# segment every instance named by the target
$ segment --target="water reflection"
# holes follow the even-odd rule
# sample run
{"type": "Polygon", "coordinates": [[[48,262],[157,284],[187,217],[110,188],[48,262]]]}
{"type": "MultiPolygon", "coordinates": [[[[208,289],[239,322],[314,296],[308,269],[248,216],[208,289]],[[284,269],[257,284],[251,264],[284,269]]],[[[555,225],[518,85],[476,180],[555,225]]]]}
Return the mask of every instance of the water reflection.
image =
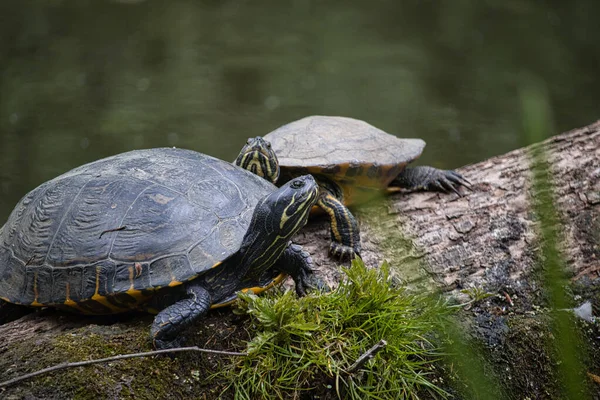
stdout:
{"type": "Polygon", "coordinates": [[[341,3],[308,1],[251,3],[244,1],[59,1],[7,0],[0,3],[0,222],[23,194],[40,183],[82,163],[134,148],[165,146],[186,147],[232,160],[247,137],[267,133],[282,124],[312,114],[344,115],[362,119],[401,136],[422,136],[428,143],[422,162],[441,167],[456,167],[522,146],[517,90],[524,76],[539,76],[547,82],[555,114],[557,130],[571,129],[598,119],[600,52],[596,51],[600,32],[595,16],[600,14],[600,3],[592,0],[574,3],[522,1],[380,1],[373,3],[355,0],[341,3]]]}

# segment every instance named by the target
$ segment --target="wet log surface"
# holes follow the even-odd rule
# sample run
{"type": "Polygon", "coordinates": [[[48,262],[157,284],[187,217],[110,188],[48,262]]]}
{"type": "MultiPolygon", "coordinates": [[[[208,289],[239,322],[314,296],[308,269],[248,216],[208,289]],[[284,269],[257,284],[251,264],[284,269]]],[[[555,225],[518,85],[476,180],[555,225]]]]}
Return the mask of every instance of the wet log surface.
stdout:
{"type": "MultiPolygon", "coordinates": [[[[502,375],[509,398],[552,398],[558,389],[552,370],[552,357],[538,344],[548,336],[548,330],[538,311],[543,301],[542,291],[533,273],[536,265],[538,245],[535,214],[531,210],[531,186],[528,149],[524,148],[457,170],[473,183],[473,191],[461,190],[463,195],[432,193],[397,194],[357,211],[362,230],[363,258],[366,264],[375,267],[387,259],[401,280],[416,287],[425,282],[461,297],[460,289],[476,287],[496,295],[465,311],[465,329],[488,349],[482,354],[502,375]],[[530,368],[537,368],[540,373],[532,377],[530,368]]],[[[0,381],[65,361],[77,361],[122,353],[149,350],[148,329],[153,317],[136,314],[102,319],[69,315],[51,310],[44,310],[0,326],[0,381]]],[[[596,300],[600,269],[600,122],[556,136],[544,142],[552,168],[556,201],[562,224],[563,250],[573,281],[583,289],[574,289],[576,301],[596,300]]],[[[218,358],[191,355],[172,360],[167,358],[127,361],[62,372],[10,388],[0,394],[3,398],[142,398],[172,396],[216,398],[214,390],[197,379],[198,370],[203,377],[219,366],[218,358]]],[[[237,350],[247,336],[243,321],[226,309],[211,313],[197,327],[187,344],[220,349],[237,350]]],[[[318,274],[333,285],[342,275],[340,266],[328,257],[329,233],[326,221],[317,219],[309,224],[295,239],[313,255],[318,274]]],[[[588,326],[590,345],[597,347],[597,328],[588,326]]],[[[595,355],[588,365],[600,367],[595,355]]]]}

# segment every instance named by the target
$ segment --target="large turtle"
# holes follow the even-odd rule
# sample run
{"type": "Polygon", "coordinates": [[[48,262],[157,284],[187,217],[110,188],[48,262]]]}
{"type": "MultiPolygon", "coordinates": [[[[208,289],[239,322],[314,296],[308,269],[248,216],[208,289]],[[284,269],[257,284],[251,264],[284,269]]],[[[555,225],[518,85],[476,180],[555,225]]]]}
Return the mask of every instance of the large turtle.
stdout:
{"type": "Polygon", "coordinates": [[[180,149],[162,148],[128,152],[84,165],[43,184],[30,192],[19,202],[0,232],[0,298],[7,302],[28,306],[48,306],[91,314],[113,314],[139,308],[159,310],[151,328],[151,335],[156,348],[166,348],[175,345],[181,330],[199,318],[210,308],[232,302],[239,290],[262,291],[286,273],[293,277],[298,294],[304,293],[311,268],[311,258],[299,246],[291,244],[290,239],[307,221],[308,215],[318,196],[318,187],[312,176],[301,176],[278,188],[266,180],[224,161],[200,153],[180,149]]]}
{"type": "Polygon", "coordinates": [[[458,186],[469,186],[469,182],[455,171],[437,169],[429,166],[405,167],[420,156],[426,144],[422,139],[403,139],[389,134],[363,121],[351,118],[327,116],[310,116],[282,126],[263,137],[250,138],[235,163],[260,175],[275,177],[274,183],[280,184],[303,174],[312,174],[320,185],[321,193],[317,205],[329,215],[331,222],[331,254],[343,259],[360,253],[361,248],[358,224],[347,206],[361,203],[383,192],[395,192],[401,189],[451,191],[458,194],[458,186]],[[276,154],[281,168],[281,178],[272,173],[275,165],[270,154],[273,150],[276,154]]]}

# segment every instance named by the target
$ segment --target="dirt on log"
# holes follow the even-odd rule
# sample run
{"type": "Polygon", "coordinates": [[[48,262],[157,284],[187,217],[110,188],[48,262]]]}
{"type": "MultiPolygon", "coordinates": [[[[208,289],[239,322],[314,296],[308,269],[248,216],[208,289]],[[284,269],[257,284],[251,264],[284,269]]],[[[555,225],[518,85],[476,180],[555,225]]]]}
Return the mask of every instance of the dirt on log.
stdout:
{"type": "MultiPolygon", "coordinates": [[[[540,308],[544,305],[543,294],[535,275],[538,245],[535,214],[531,210],[530,149],[524,148],[457,170],[472,182],[472,190],[460,189],[463,195],[432,193],[399,193],[356,211],[361,224],[363,248],[362,257],[366,264],[375,267],[387,259],[400,281],[416,288],[433,285],[461,297],[460,289],[477,288],[495,295],[464,311],[465,330],[485,348],[481,355],[500,378],[506,398],[558,398],[559,387],[551,352],[539,344],[552,337],[540,308]],[[536,375],[531,374],[532,368],[540,372],[536,375]]],[[[149,350],[148,329],[153,317],[136,314],[103,319],[70,315],[51,310],[43,310],[0,326],[0,381],[60,363],[149,350]]],[[[551,167],[557,208],[562,222],[563,251],[574,282],[573,301],[597,300],[600,269],[600,122],[553,137],[540,144],[546,148],[551,167]]],[[[1,398],[153,398],[176,397],[217,398],[219,388],[206,383],[203,377],[210,375],[226,358],[191,354],[168,358],[130,360],[60,372],[28,381],[0,392],[1,398]]],[[[243,340],[248,338],[243,321],[226,309],[212,313],[194,328],[187,344],[226,350],[243,350],[243,340]]],[[[316,219],[295,238],[313,255],[318,274],[334,286],[342,275],[340,266],[328,257],[329,232],[326,220],[316,219]]],[[[589,345],[597,347],[599,331],[592,323],[585,328],[589,345]]],[[[592,374],[600,375],[600,362],[591,354],[587,363],[592,374]]]]}

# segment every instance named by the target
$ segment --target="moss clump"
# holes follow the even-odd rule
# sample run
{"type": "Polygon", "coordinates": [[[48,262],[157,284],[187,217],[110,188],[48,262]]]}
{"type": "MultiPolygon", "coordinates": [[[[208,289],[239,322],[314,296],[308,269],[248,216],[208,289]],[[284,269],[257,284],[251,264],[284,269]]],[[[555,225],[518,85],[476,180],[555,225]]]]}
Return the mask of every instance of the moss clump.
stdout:
{"type": "Polygon", "coordinates": [[[438,355],[435,348],[427,338],[442,324],[441,317],[445,312],[445,306],[392,285],[389,278],[387,264],[378,270],[367,269],[362,262],[355,260],[350,268],[345,270],[346,276],[337,289],[331,292],[307,296],[299,299],[289,292],[279,296],[258,297],[253,295],[241,295],[240,310],[250,315],[254,334],[247,346],[249,357],[240,360],[214,375],[213,379],[230,383],[225,391],[239,399],[264,398],[294,398],[305,392],[326,397],[332,395],[350,399],[417,398],[425,391],[431,397],[445,397],[446,393],[431,382],[433,377],[431,363],[438,355]],[[384,338],[388,345],[357,372],[348,373],[348,369],[365,351],[384,338]]]}
{"type": "MultiPolygon", "coordinates": [[[[54,385],[58,384],[63,392],[72,392],[75,398],[99,398],[112,395],[117,398],[153,397],[161,398],[168,395],[168,385],[163,385],[161,379],[172,377],[175,372],[175,365],[168,357],[158,357],[154,359],[140,358],[95,365],[63,372],[58,375],[45,377],[44,385],[54,385]]],[[[147,327],[143,324],[137,329],[131,329],[109,336],[94,331],[93,327],[87,327],[84,332],[61,335],[54,340],[54,344],[56,353],[66,355],[62,360],[75,361],[103,358],[138,351],[147,347],[147,327]]]]}

